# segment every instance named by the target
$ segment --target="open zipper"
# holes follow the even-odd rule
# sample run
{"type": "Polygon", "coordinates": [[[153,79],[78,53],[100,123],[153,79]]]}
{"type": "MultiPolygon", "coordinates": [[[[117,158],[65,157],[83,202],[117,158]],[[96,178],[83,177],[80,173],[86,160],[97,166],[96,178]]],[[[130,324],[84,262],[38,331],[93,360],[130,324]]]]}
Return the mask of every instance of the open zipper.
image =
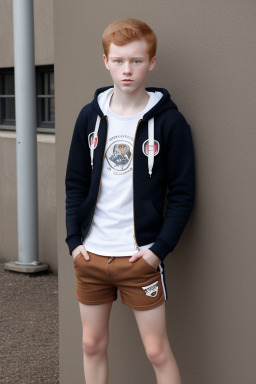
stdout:
{"type": "Polygon", "coordinates": [[[101,187],[102,174],[103,170],[103,166],[105,155],[106,144],[107,140],[108,128],[108,118],[106,114],[103,118],[106,118],[107,126],[106,138],[105,143],[104,151],[103,156],[101,167],[101,174],[99,187],[98,191],[97,198],[92,218],[90,227],[87,233],[82,242],[86,241],[85,240],[88,236],[92,227],[94,217],[98,200],[101,187]]]}
{"type": "Polygon", "coordinates": [[[133,215],[134,231],[134,236],[133,234],[134,241],[134,247],[138,250],[136,251],[140,251],[140,249],[137,242],[135,232],[135,221],[134,217],[135,217],[134,198],[134,155],[135,141],[138,127],[142,120],[141,118],[138,122],[135,133],[134,137],[133,152],[133,173],[132,177],[133,191],[133,215]]]}

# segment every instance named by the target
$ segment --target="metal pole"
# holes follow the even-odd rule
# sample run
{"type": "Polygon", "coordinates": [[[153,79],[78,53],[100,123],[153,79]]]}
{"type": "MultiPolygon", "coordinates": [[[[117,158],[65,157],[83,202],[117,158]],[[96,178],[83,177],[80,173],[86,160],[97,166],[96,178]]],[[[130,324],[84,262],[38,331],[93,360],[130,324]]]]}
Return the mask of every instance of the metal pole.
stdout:
{"type": "Polygon", "coordinates": [[[43,269],[47,269],[48,265],[40,265],[38,257],[38,201],[37,178],[37,143],[36,120],[36,97],[35,74],[34,43],[34,31],[33,0],[13,0],[14,42],[15,84],[16,135],[17,175],[17,194],[18,216],[18,261],[14,263],[14,268],[8,268],[9,262],[5,266],[6,269],[14,269],[23,272],[36,272],[43,269]]]}

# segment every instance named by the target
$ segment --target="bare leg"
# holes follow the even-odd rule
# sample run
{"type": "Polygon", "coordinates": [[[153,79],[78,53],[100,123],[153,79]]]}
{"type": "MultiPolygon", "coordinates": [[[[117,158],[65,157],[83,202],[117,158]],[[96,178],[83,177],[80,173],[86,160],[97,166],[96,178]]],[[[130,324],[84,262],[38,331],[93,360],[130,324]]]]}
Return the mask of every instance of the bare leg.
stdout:
{"type": "Polygon", "coordinates": [[[143,343],[148,357],[152,364],[155,372],[158,384],[181,384],[181,379],[178,367],[174,357],[170,346],[166,329],[165,303],[151,310],[139,311],[134,310],[135,316],[143,343]]]}
{"type": "Polygon", "coordinates": [[[84,371],[86,384],[107,384],[108,380],[108,359],[107,352],[109,337],[109,320],[112,303],[113,302],[99,305],[86,305],[79,303],[83,330],[83,340],[84,362],[84,371]]]}

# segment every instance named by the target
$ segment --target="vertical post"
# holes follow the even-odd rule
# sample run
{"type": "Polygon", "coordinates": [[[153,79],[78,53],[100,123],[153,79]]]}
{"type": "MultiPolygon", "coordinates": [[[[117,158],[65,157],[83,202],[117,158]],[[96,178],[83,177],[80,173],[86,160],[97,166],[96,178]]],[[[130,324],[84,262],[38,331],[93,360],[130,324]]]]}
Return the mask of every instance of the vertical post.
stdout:
{"type": "Polygon", "coordinates": [[[5,265],[5,269],[10,269],[23,272],[36,272],[43,269],[47,269],[48,265],[40,265],[38,257],[38,201],[37,178],[37,143],[36,120],[36,98],[35,75],[34,42],[34,31],[33,0],[13,0],[14,42],[15,84],[16,135],[17,173],[17,195],[18,217],[18,261],[14,263],[12,269],[9,262],[5,265]]]}

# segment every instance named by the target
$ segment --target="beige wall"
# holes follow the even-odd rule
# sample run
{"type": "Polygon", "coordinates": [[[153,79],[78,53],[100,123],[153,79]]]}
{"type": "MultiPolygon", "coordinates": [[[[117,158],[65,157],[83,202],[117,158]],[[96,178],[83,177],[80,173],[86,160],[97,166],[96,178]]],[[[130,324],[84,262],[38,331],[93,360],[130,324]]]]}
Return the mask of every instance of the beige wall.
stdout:
{"type": "MultiPolygon", "coordinates": [[[[35,61],[36,65],[40,65],[53,64],[54,62],[53,28],[53,0],[34,0],[35,49],[35,61]]],[[[0,68],[9,67],[13,67],[14,65],[13,29],[13,2],[10,0],[0,0],[0,68]]]]}
{"type": "MultiPolygon", "coordinates": [[[[51,270],[56,272],[58,270],[57,249],[56,239],[57,235],[56,226],[56,183],[55,160],[55,136],[50,134],[37,134],[38,148],[38,213],[39,235],[39,260],[48,264],[51,270]]],[[[0,259],[3,261],[14,261],[18,260],[17,217],[17,198],[16,175],[16,132],[0,131],[0,162],[1,166],[0,179],[1,190],[0,209],[1,226],[0,233],[0,259]]]]}
{"type": "MultiPolygon", "coordinates": [[[[159,38],[158,64],[148,83],[154,86],[164,86],[169,89],[173,98],[191,125],[195,144],[197,183],[197,199],[193,214],[177,248],[166,260],[167,282],[169,294],[167,305],[167,324],[172,346],[180,368],[184,384],[229,384],[254,384],[256,373],[255,364],[256,348],[255,337],[256,247],[255,226],[256,213],[255,194],[256,181],[255,170],[256,111],[255,106],[255,3],[249,0],[205,1],[201,0],[145,1],[114,1],[104,2],[56,0],[54,4],[57,139],[56,144],[58,249],[59,261],[60,345],[60,384],[83,383],[81,329],[77,303],[74,296],[74,275],[72,262],[65,244],[65,202],[64,179],[69,146],[75,119],[81,107],[91,100],[96,87],[112,83],[102,63],[100,37],[107,24],[120,17],[134,17],[143,19],[153,27],[159,38]]],[[[131,311],[118,302],[114,306],[111,321],[110,366],[110,380],[112,384],[144,383],[155,384],[153,373],[145,357],[131,311]]]]}

